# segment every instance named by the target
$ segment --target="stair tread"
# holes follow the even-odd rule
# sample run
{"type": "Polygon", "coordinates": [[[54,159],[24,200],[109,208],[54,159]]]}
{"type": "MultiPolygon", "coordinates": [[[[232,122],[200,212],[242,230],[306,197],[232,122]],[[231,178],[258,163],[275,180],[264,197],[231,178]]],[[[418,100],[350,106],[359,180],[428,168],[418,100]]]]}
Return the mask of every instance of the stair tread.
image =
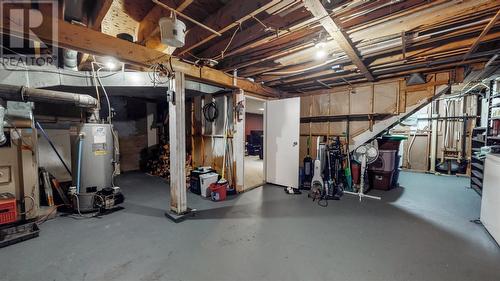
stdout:
{"type": "Polygon", "coordinates": [[[471,181],[480,187],[482,187],[482,183],[483,182],[479,181],[479,179],[475,178],[471,178],[471,181]]]}
{"type": "Polygon", "coordinates": [[[479,163],[475,162],[471,164],[471,166],[477,168],[481,170],[484,170],[484,165],[483,165],[479,163]]]}

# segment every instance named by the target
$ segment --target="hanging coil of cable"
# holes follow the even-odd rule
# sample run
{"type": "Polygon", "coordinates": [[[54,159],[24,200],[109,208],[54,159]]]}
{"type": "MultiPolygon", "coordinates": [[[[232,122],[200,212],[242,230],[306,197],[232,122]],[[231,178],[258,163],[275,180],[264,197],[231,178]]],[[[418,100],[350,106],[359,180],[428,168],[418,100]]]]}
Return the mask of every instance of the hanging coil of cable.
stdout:
{"type": "Polygon", "coordinates": [[[208,103],[203,106],[203,113],[205,120],[209,122],[213,122],[218,118],[219,112],[217,104],[216,105],[215,101],[211,101],[213,102],[208,103]]]}

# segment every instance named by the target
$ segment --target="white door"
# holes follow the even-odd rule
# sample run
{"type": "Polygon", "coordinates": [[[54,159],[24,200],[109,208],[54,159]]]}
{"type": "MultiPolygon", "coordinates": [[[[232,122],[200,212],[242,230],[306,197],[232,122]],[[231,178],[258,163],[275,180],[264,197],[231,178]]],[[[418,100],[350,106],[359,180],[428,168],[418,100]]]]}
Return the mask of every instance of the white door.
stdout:
{"type": "Polygon", "coordinates": [[[266,102],[266,117],[265,140],[266,144],[264,152],[265,152],[266,180],[269,183],[290,187],[298,188],[299,160],[299,134],[300,112],[300,98],[293,98],[278,100],[274,100],[266,102]]]}

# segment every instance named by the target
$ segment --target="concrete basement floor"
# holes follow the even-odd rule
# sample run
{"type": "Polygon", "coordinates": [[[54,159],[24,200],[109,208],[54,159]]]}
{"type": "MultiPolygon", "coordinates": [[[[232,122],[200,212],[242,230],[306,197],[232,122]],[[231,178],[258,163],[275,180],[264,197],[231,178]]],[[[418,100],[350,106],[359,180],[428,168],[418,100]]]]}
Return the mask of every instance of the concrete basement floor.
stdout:
{"type": "Polygon", "coordinates": [[[176,224],[163,217],[168,204],[168,189],[163,180],[142,174],[134,173],[120,176],[117,181],[122,187],[127,197],[125,209],[102,218],[77,220],[66,217],[59,217],[42,225],[40,237],[15,245],[0,249],[0,280],[260,280],[449,280],[500,280],[500,248],[481,226],[469,221],[479,217],[480,197],[467,187],[469,179],[421,174],[402,173],[400,183],[405,187],[386,192],[371,192],[383,196],[383,201],[367,200],[362,202],[348,195],[324,208],[310,201],[305,194],[296,196],[286,195],[281,188],[269,185],[250,191],[228,201],[217,203],[208,201],[192,194],[188,197],[189,206],[200,210],[194,219],[176,224]]]}

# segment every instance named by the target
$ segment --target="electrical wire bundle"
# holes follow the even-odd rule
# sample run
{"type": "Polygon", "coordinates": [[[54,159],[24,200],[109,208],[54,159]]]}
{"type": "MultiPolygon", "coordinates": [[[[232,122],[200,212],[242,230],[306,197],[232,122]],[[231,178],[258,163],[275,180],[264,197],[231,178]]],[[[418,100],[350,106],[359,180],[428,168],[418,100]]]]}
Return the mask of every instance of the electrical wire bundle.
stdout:
{"type": "Polygon", "coordinates": [[[207,122],[213,122],[218,118],[219,112],[217,104],[216,105],[215,101],[213,101],[204,105],[202,109],[204,117],[207,122]]]}
{"type": "Polygon", "coordinates": [[[148,72],[147,73],[151,81],[154,86],[159,85],[163,85],[168,83],[170,78],[172,77],[171,71],[162,64],[154,64],[150,66],[150,71],[148,72]]]}

